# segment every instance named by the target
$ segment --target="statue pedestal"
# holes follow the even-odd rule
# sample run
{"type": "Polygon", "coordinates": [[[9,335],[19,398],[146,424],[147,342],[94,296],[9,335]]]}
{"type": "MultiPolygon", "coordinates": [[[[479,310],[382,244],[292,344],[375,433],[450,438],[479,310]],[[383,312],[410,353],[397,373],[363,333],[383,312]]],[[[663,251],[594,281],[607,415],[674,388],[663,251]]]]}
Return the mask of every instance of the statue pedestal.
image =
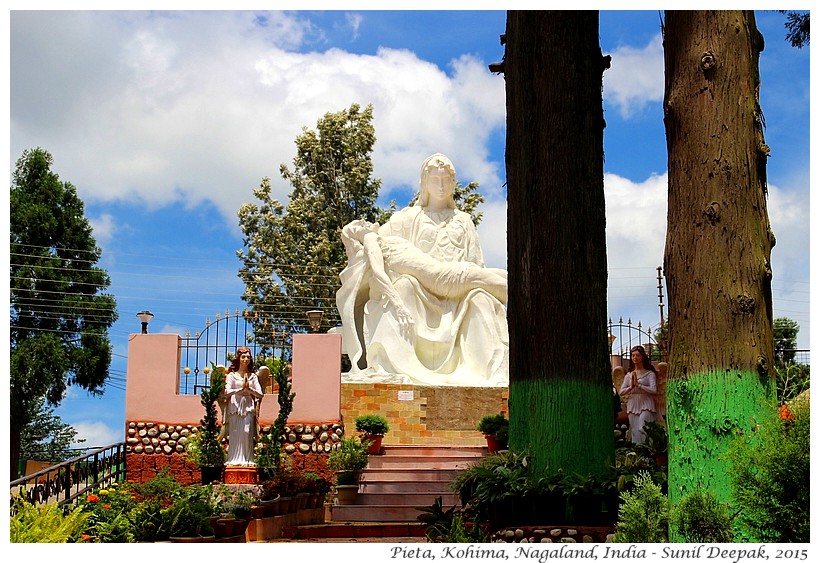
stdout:
{"type": "Polygon", "coordinates": [[[390,430],[383,438],[383,445],[460,445],[483,446],[487,443],[484,435],[476,430],[476,425],[482,416],[489,414],[508,413],[507,401],[509,392],[507,387],[478,387],[424,386],[409,384],[379,383],[343,383],[341,391],[341,414],[347,436],[355,435],[355,417],[366,414],[379,414],[388,419],[390,430]]]}
{"type": "Polygon", "coordinates": [[[258,483],[257,474],[257,469],[254,467],[248,467],[226,466],[224,474],[224,484],[247,484],[254,485],[258,483]]]}

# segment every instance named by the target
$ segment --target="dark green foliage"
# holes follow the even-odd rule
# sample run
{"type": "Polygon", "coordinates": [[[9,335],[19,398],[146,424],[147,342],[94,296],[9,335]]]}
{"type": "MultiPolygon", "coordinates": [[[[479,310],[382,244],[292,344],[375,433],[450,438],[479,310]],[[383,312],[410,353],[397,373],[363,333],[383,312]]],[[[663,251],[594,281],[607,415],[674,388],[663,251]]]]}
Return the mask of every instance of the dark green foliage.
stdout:
{"type": "Polygon", "coordinates": [[[444,511],[442,497],[438,496],[430,507],[419,508],[421,513],[416,519],[426,525],[425,534],[428,542],[437,543],[486,543],[487,539],[481,526],[475,520],[470,524],[466,524],[464,512],[453,506],[444,511]]]}
{"type": "Polygon", "coordinates": [[[105,292],[110,285],[110,279],[106,271],[96,266],[101,256],[88,221],[84,216],[84,205],[77,195],[75,187],[51,171],[52,157],[47,151],[39,148],[25,151],[17,161],[10,192],[10,421],[10,442],[12,475],[16,474],[21,430],[38,415],[37,402],[44,397],[49,405],[59,405],[69,385],[77,385],[94,395],[101,395],[109,375],[111,352],[108,330],[117,318],[115,298],[105,292]]]}
{"type": "Polygon", "coordinates": [[[599,474],[588,476],[564,473],[562,469],[537,472],[529,461],[529,456],[511,450],[485,456],[457,474],[450,486],[456,493],[467,515],[487,524],[493,530],[513,525],[560,525],[567,524],[590,525],[608,525],[614,523],[618,504],[617,486],[619,475],[614,466],[599,474]]]}
{"type": "Polygon", "coordinates": [[[619,509],[617,526],[613,541],[620,543],[660,543],[668,540],[669,503],[667,497],[663,493],[660,486],[654,482],[648,472],[642,472],[635,477],[633,490],[621,493],[621,504],[619,509]]]}
{"type": "Polygon", "coordinates": [[[357,438],[344,438],[335,446],[337,446],[328,456],[328,467],[334,470],[339,471],[353,472],[363,470],[368,464],[367,443],[364,443],[357,438]]]}
{"type": "Polygon", "coordinates": [[[793,47],[800,48],[809,44],[810,40],[810,12],[806,11],[788,11],[782,10],[781,12],[787,14],[787,21],[785,25],[787,30],[786,39],[793,47]]]}
{"type": "Polygon", "coordinates": [[[192,537],[214,535],[209,518],[214,515],[214,507],[209,497],[209,491],[201,487],[194,486],[183,489],[183,494],[169,507],[164,512],[163,518],[167,523],[168,537],[192,537]]]}
{"type": "Polygon", "coordinates": [[[810,539],[810,416],[808,400],[796,400],[779,418],[772,409],[771,415],[760,423],[757,431],[737,438],[729,452],[732,498],[740,511],[737,518],[741,531],[752,541],[772,543],[808,543],[810,539]]]}
{"type": "Polygon", "coordinates": [[[38,412],[29,425],[24,428],[21,434],[21,460],[30,460],[47,461],[55,463],[71,459],[79,455],[76,449],[72,449],[72,444],[85,442],[85,439],[75,440],[77,431],[69,425],[62,423],[61,418],[53,414],[54,408],[46,405],[44,397],[32,403],[32,408],[38,412]]]}
{"type": "Polygon", "coordinates": [[[365,434],[366,435],[385,435],[389,430],[389,424],[386,418],[375,414],[367,414],[359,416],[355,420],[355,426],[357,431],[365,434]]]}
{"type": "Polygon", "coordinates": [[[166,466],[161,470],[151,479],[143,483],[134,483],[129,485],[139,500],[151,499],[165,505],[170,504],[175,497],[179,495],[182,489],[182,485],[173,478],[170,473],[170,469],[166,466]]]}
{"type": "Polygon", "coordinates": [[[635,477],[642,472],[646,472],[650,474],[654,482],[658,484],[664,494],[668,494],[668,480],[666,467],[658,465],[655,452],[645,444],[634,444],[630,443],[625,446],[617,449],[615,461],[616,481],[616,488],[619,493],[633,489],[635,477]]]}
{"type": "Polygon", "coordinates": [[[732,519],[727,506],[720,503],[712,492],[697,489],[682,498],[678,505],[672,507],[670,515],[670,524],[672,532],[682,541],[688,543],[728,543],[732,541],[732,519]]]}
{"type": "Polygon", "coordinates": [[[644,424],[644,430],[647,439],[646,444],[653,455],[666,454],[668,451],[668,439],[666,427],[655,421],[644,424]]]}
{"type": "Polygon", "coordinates": [[[216,404],[225,387],[225,378],[224,369],[212,364],[212,368],[209,387],[203,389],[200,394],[202,404],[205,410],[205,416],[201,419],[199,429],[196,436],[190,440],[186,447],[186,451],[190,459],[200,467],[218,467],[224,464],[226,457],[226,453],[219,439],[220,429],[218,423],[218,416],[216,404]]]}
{"type": "Polygon", "coordinates": [[[279,358],[269,362],[275,383],[279,386],[277,398],[279,409],[276,419],[267,432],[263,433],[254,453],[254,461],[257,467],[264,470],[271,470],[275,473],[281,470],[283,456],[282,441],[289,416],[292,411],[295,394],[292,390],[292,386],[288,376],[289,372],[288,364],[285,360],[285,350],[283,346],[279,358]]]}
{"type": "Polygon", "coordinates": [[[800,328],[797,322],[786,317],[778,317],[773,322],[773,329],[775,352],[777,363],[787,363],[793,361],[795,356],[796,340],[800,328]]]}

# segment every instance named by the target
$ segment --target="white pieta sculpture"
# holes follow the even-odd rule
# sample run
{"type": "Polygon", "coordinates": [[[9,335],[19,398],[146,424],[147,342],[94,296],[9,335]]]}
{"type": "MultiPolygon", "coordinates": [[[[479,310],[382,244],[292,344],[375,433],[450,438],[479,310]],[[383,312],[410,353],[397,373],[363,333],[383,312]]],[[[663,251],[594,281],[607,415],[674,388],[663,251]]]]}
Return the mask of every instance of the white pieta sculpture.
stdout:
{"type": "Polygon", "coordinates": [[[343,352],[348,354],[353,368],[342,377],[345,382],[384,382],[458,386],[508,386],[507,274],[505,270],[485,267],[477,232],[470,215],[457,209],[454,202],[455,170],[448,157],[438,153],[424,160],[420,176],[420,196],[416,203],[397,212],[383,226],[358,219],[345,226],[342,235],[349,262],[341,274],[342,286],[335,296],[342,321],[343,352]]]}

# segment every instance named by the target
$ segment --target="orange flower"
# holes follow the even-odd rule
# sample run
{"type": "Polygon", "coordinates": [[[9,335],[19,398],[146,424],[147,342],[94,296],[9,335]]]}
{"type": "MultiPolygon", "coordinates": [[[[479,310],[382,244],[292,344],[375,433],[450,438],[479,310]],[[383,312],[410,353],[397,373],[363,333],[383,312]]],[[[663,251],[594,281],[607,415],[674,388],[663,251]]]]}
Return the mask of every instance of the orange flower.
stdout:
{"type": "Polygon", "coordinates": [[[109,504],[104,504],[103,507],[105,509],[111,509],[111,505],[109,504]]]}
{"type": "Polygon", "coordinates": [[[787,405],[783,404],[778,408],[779,418],[785,420],[792,420],[796,417],[789,410],[787,405]]]}
{"type": "Polygon", "coordinates": [[[99,497],[97,495],[93,494],[89,494],[87,497],[88,502],[95,503],[99,501],[99,497]]]}
{"type": "Polygon", "coordinates": [[[93,538],[93,536],[86,534],[81,534],[80,539],[85,542],[87,541],[91,541],[93,538]]]}

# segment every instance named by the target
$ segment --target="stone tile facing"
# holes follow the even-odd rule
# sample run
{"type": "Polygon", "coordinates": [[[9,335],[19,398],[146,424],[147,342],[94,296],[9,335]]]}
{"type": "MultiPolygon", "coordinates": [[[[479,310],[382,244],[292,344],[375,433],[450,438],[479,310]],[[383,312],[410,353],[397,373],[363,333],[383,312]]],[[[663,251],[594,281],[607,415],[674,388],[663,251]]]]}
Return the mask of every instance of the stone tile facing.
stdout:
{"type": "Polygon", "coordinates": [[[384,440],[384,445],[416,445],[420,444],[441,445],[486,445],[485,438],[474,428],[480,418],[487,414],[503,413],[508,417],[508,388],[424,386],[393,384],[357,384],[342,384],[341,410],[342,420],[351,434],[355,432],[354,422],[357,416],[368,414],[379,414],[388,420],[390,429],[384,440]]]}

